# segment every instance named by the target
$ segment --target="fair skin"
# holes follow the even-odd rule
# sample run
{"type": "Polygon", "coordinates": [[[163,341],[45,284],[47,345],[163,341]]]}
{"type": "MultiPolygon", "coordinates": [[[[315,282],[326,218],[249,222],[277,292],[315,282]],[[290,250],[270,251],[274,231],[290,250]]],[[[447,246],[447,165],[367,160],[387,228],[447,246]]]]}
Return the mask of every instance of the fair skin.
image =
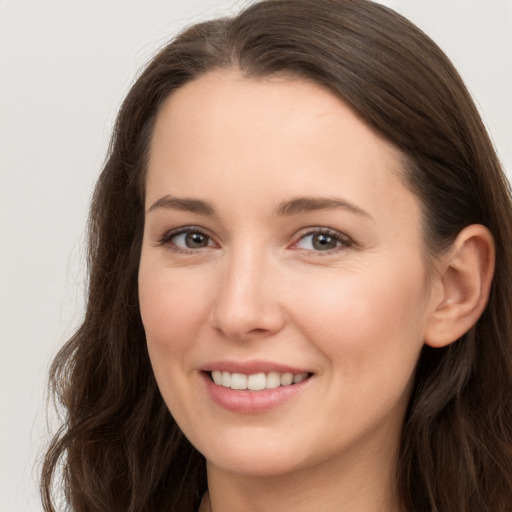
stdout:
{"type": "Polygon", "coordinates": [[[483,306],[489,278],[471,284],[462,277],[479,265],[491,276],[492,241],[483,228],[472,226],[458,242],[459,267],[452,265],[452,252],[437,260],[434,268],[426,262],[419,200],[402,184],[400,153],[368,128],[342,101],[319,86],[305,81],[280,78],[247,79],[232,71],[218,71],[204,75],[173,93],[160,110],[151,145],[146,186],[146,216],[139,274],[140,307],[154,373],[166,404],[183,432],[206,458],[212,512],[263,511],[385,512],[398,511],[393,486],[400,433],[417,359],[425,342],[437,347],[452,342],[469,328],[483,306]],[[249,375],[270,389],[231,389],[229,381],[213,383],[214,373],[226,373],[232,384],[249,375]],[[479,295],[470,307],[455,309],[470,296],[479,295]],[[299,382],[290,385],[285,374],[292,374],[299,382]]]}

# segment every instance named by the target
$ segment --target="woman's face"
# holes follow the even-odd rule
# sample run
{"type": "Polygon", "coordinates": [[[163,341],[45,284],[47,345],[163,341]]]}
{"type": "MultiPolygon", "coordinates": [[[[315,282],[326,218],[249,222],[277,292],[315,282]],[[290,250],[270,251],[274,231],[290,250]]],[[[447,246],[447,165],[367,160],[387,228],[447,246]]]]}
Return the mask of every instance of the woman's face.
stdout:
{"type": "Polygon", "coordinates": [[[139,275],[140,305],[152,365],[162,396],[185,435],[205,455],[211,467],[246,475],[277,475],[324,464],[342,466],[354,460],[383,461],[389,465],[395,454],[413,375],[432,307],[422,241],[420,207],[415,196],[402,184],[400,154],[367,127],[342,101],[316,84],[283,78],[247,79],[233,72],[212,72],[184,86],[166,101],[156,122],[147,176],[146,217],[139,275]]]}

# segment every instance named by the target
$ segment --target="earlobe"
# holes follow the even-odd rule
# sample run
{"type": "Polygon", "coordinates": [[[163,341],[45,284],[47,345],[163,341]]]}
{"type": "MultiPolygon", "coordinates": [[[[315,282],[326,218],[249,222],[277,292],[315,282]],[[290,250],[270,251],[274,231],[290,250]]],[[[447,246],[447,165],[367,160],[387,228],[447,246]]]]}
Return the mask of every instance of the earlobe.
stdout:
{"type": "Polygon", "coordinates": [[[448,345],[461,337],[476,323],[486,306],[489,296],[494,271],[495,259],[494,241],[492,235],[487,228],[482,225],[470,225],[461,231],[446,254],[440,261],[440,266],[436,284],[438,292],[433,297],[432,312],[430,316],[425,335],[425,343],[432,347],[442,347],[448,345]]]}

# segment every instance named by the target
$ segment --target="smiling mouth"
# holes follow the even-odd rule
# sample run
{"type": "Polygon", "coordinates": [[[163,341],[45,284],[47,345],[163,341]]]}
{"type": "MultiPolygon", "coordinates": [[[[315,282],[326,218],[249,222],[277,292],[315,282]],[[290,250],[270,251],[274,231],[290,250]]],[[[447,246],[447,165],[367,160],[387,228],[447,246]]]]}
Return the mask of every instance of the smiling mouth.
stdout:
{"type": "Polygon", "coordinates": [[[219,386],[236,390],[259,391],[269,389],[275,389],[281,387],[287,387],[302,382],[313,375],[308,373],[298,373],[296,374],[288,372],[282,373],[278,372],[258,373],[248,375],[240,373],[233,373],[226,371],[215,370],[215,371],[208,372],[212,381],[219,386]]]}

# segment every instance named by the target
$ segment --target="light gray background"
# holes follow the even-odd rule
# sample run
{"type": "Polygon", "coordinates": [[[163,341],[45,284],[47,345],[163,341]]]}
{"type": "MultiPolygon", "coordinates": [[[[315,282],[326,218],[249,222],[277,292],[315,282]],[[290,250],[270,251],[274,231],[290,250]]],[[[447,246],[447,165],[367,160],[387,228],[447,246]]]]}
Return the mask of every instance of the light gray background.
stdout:
{"type": "MultiPolygon", "coordinates": [[[[0,244],[0,512],[27,512],[41,510],[37,493],[37,465],[47,434],[44,393],[48,365],[56,350],[77,325],[82,313],[84,282],[84,228],[92,186],[102,164],[115,114],[136,73],[156,50],[176,31],[187,24],[235,10],[246,2],[224,0],[0,0],[0,244]]],[[[506,168],[512,171],[512,0],[382,0],[414,21],[436,40],[456,64],[477,102],[506,168]]]]}

